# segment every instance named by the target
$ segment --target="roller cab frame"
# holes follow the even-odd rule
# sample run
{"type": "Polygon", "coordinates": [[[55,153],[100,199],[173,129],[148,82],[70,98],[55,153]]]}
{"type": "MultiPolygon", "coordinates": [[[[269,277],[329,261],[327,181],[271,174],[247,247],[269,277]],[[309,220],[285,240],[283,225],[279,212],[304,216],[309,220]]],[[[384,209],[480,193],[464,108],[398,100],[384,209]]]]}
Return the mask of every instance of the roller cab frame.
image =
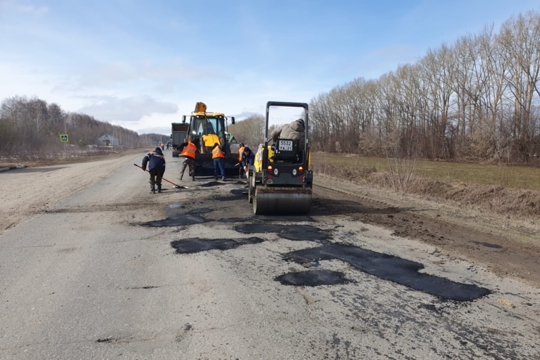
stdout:
{"type": "Polygon", "coordinates": [[[248,174],[248,182],[249,186],[248,195],[249,201],[253,206],[253,214],[304,214],[310,211],[312,199],[313,172],[310,168],[309,124],[308,103],[269,101],[266,105],[266,116],[265,139],[263,148],[261,165],[258,170],[256,166],[250,167],[248,174]],[[269,128],[270,111],[272,107],[295,107],[304,109],[304,139],[290,139],[280,138],[274,143],[270,137],[269,128]]]}

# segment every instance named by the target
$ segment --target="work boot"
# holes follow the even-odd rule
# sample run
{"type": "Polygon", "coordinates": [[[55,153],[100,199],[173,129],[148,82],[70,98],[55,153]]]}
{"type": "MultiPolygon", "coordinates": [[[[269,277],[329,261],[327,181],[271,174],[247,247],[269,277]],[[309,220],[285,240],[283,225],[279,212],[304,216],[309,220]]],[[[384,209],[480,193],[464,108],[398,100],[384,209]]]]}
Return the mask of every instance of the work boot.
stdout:
{"type": "Polygon", "coordinates": [[[157,184],[158,193],[161,193],[162,192],[161,188],[161,184],[159,184],[158,186],[157,184]]]}
{"type": "Polygon", "coordinates": [[[155,193],[155,185],[151,185],[151,192],[154,193],[155,193]]]}

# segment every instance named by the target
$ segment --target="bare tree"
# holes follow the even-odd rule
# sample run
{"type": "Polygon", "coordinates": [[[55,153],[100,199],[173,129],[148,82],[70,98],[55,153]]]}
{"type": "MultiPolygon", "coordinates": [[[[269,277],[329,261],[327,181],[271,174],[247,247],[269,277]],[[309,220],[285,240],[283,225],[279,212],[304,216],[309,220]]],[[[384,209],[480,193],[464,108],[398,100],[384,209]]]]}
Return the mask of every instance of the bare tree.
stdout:
{"type": "Polygon", "coordinates": [[[228,129],[229,133],[233,135],[236,139],[238,141],[255,148],[264,141],[265,116],[261,115],[252,115],[244,120],[238,121],[233,125],[229,125],[228,129]]]}
{"type": "Polygon", "coordinates": [[[532,11],[506,21],[498,35],[493,30],[493,26],[488,26],[478,35],[461,37],[451,46],[444,44],[430,51],[415,64],[403,65],[377,79],[368,81],[360,78],[319,95],[311,101],[312,135],[314,149],[335,152],[355,152],[374,155],[384,155],[390,149],[399,150],[401,155],[411,152],[430,158],[440,157],[445,158],[473,157],[486,159],[527,160],[529,156],[540,152],[540,120],[538,116],[540,105],[540,47],[540,13],[532,11]]]}

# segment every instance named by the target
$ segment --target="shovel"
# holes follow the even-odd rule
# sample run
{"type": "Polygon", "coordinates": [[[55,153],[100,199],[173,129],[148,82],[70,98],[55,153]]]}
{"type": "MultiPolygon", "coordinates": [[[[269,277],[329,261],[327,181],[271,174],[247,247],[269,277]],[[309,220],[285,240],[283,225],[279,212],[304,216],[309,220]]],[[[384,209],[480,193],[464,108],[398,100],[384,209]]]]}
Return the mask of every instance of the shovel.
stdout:
{"type": "MultiPolygon", "coordinates": [[[[174,188],[181,189],[185,189],[188,187],[178,185],[164,178],[161,179],[163,180],[175,186],[174,187],[174,188]]],[[[135,166],[139,168],[144,171],[148,172],[148,171],[144,169],[140,166],[136,164],[132,164],[135,166]]]]}

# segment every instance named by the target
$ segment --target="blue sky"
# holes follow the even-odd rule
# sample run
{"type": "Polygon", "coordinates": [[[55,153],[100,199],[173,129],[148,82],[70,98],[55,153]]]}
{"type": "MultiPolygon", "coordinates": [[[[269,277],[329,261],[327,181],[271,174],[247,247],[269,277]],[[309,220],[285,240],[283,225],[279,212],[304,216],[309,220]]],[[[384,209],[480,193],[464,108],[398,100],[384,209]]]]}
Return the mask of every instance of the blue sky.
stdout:
{"type": "Polygon", "coordinates": [[[263,114],[267,100],[308,102],[318,95],[358,78],[375,79],[402,64],[415,62],[431,48],[437,48],[444,43],[451,44],[460,36],[479,33],[485,25],[494,25],[497,32],[502,23],[514,15],[540,9],[539,0],[394,0],[282,0],[194,0],[190,1],[106,0],[78,1],[0,0],[0,101],[13,96],[35,97],[59,104],[64,110],[84,113],[141,133],[153,132],[170,134],[170,122],[180,121],[182,114],[189,114],[197,101],[206,102],[209,111],[219,111],[241,119],[253,113],[263,114]]]}

